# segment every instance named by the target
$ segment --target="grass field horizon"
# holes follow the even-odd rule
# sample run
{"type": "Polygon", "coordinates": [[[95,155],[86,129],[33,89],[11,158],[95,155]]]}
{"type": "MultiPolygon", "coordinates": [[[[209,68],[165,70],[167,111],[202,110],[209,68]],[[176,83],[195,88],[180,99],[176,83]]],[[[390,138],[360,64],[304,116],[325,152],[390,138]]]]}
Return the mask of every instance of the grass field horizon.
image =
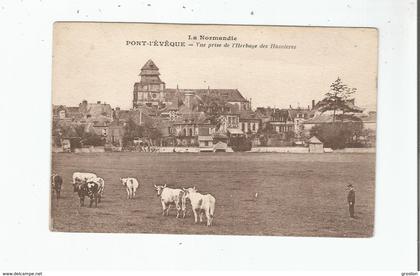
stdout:
{"type": "Polygon", "coordinates": [[[137,153],[126,152],[122,153],[91,153],[87,154],[59,153],[52,153],[52,170],[63,177],[62,199],[51,198],[51,230],[65,232],[139,233],[186,234],[297,236],[341,237],[369,237],[373,235],[374,223],[375,179],[375,154],[336,154],[240,153],[137,153]],[[214,224],[211,228],[201,224],[195,225],[191,209],[185,219],[176,219],[174,207],[169,217],[163,217],[160,202],[154,189],[154,184],[176,188],[196,186],[200,192],[212,194],[216,199],[214,224]],[[77,194],[73,193],[71,182],[72,172],[94,172],[105,180],[105,189],[103,201],[96,208],[80,207],[77,194]],[[140,184],[135,200],[126,200],[126,191],[119,181],[119,177],[136,177],[140,184]],[[356,191],[355,219],[349,218],[346,186],[349,184],[354,184],[356,191]]]}

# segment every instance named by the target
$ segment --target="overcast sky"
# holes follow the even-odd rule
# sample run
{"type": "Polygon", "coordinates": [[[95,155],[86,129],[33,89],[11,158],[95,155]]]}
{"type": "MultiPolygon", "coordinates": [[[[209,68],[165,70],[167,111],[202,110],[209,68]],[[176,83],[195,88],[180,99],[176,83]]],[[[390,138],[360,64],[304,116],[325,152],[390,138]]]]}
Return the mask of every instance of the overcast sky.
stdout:
{"type": "MultiPolygon", "coordinates": [[[[355,95],[357,105],[374,107],[376,103],[377,51],[377,34],[375,29],[345,28],[250,27],[246,26],[208,26],[96,23],[55,23],[54,36],[53,79],[53,104],[77,105],[84,99],[93,102],[100,100],[125,109],[131,108],[133,85],[139,78],[140,68],[151,58],[159,68],[162,79],[168,88],[208,88],[223,88],[238,89],[247,99],[252,98],[252,107],[263,106],[289,107],[288,105],[306,107],[311,104],[311,99],[320,100],[329,89],[330,84],[339,76],[346,84],[359,90],[355,95]],[[264,44],[296,45],[296,49],[224,48],[130,46],[125,45],[127,40],[170,41],[193,43],[187,39],[188,35],[235,36],[238,43],[257,45],[264,44]]],[[[217,42],[203,41],[208,44],[217,42]]]]}

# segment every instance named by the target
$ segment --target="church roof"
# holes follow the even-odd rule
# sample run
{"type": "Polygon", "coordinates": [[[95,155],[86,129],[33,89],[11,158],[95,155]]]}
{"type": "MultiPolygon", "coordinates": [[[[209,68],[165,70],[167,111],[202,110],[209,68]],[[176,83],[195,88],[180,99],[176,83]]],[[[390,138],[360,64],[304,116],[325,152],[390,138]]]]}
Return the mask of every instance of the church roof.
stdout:
{"type": "MultiPolygon", "coordinates": [[[[208,95],[222,99],[228,102],[247,102],[247,101],[242,95],[239,91],[238,89],[178,89],[179,92],[184,93],[189,92],[193,92],[198,96],[208,95]]],[[[166,88],[165,91],[167,93],[176,93],[177,89],[166,88]]]]}
{"type": "Polygon", "coordinates": [[[142,70],[159,70],[159,69],[154,62],[150,59],[149,59],[141,69],[142,70]]]}

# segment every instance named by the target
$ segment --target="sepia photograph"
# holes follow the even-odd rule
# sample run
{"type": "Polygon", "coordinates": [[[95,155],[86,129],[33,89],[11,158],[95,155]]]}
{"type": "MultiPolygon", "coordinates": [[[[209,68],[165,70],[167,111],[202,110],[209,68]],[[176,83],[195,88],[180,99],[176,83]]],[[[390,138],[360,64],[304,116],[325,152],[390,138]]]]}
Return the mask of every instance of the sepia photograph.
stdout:
{"type": "Polygon", "coordinates": [[[189,234],[331,237],[370,237],[374,236],[378,47],[378,30],[374,28],[260,26],[55,22],[53,32],[50,231],[62,232],[189,234]]]}
{"type": "Polygon", "coordinates": [[[410,0],[281,1],[226,0],[132,0],[86,1],[52,0],[28,1],[0,1],[1,38],[0,49],[1,86],[0,115],[2,126],[0,138],[1,183],[0,274],[12,276],[33,275],[128,275],[147,274],[171,276],[192,274],[283,275],[419,275],[418,129],[417,2],[410,0]]]}

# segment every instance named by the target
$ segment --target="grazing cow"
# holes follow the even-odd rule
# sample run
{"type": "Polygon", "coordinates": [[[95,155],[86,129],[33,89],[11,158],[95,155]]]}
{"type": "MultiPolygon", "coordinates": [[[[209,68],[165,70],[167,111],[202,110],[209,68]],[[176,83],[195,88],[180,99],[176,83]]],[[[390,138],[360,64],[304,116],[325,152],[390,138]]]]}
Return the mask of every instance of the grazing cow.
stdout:
{"type": "Polygon", "coordinates": [[[58,199],[60,198],[61,187],[63,182],[63,180],[61,176],[57,174],[53,173],[51,179],[52,184],[52,188],[55,192],[57,200],[58,199]]]}
{"type": "Polygon", "coordinates": [[[163,211],[162,215],[164,216],[168,216],[169,214],[169,210],[171,205],[175,205],[177,212],[177,213],[176,217],[179,218],[180,216],[182,205],[182,199],[184,195],[184,194],[183,190],[179,189],[175,189],[166,187],[166,183],[164,186],[158,186],[154,185],[155,188],[157,192],[157,196],[161,198],[161,202],[163,211]]]}
{"type": "Polygon", "coordinates": [[[197,192],[197,190],[194,186],[193,188],[183,189],[185,199],[189,199],[191,203],[192,208],[194,215],[195,223],[197,223],[197,216],[199,215],[201,223],[203,220],[203,214],[205,213],[207,220],[207,226],[211,226],[213,222],[215,207],[215,198],[210,194],[203,195],[203,194],[197,192]]]}
{"type": "Polygon", "coordinates": [[[90,203],[89,207],[92,207],[93,202],[95,202],[95,207],[97,207],[99,195],[98,193],[101,186],[97,183],[92,181],[87,181],[89,182],[82,182],[75,184],[75,189],[78,194],[80,201],[80,206],[84,206],[84,200],[85,196],[89,197],[90,199],[90,203]]]}
{"type": "Polygon", "coordinates": [[[126,189],[127,193],[127,199],[132,199],[135,197],[137,188],[139,187],[139,184],[136,178],[120,178],[120,180],[122,184],[126,189]]]}

